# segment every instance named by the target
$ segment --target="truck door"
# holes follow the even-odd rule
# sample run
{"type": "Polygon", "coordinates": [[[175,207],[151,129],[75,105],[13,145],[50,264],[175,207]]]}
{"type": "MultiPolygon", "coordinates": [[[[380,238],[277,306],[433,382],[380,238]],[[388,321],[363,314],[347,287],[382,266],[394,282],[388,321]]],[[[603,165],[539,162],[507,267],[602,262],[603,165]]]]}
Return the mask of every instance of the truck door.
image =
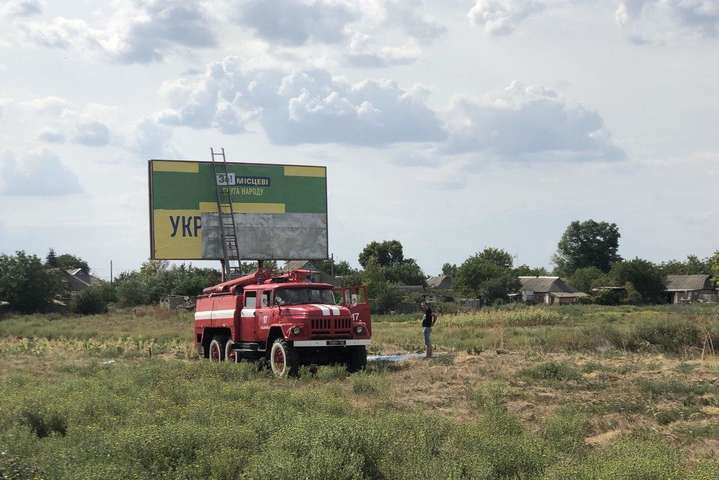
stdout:
{"type": "Polygon", "coordinates": [[[368,300],[367,291],[366,287],[349,287],[347,288],[340,288],[335,290],[336,294],[339,298],[342,305],[348,307],[354,320],[359,320],[365,322],[371,335],[371,329],[370,306],[368,300]]]}
{"type": "Polygon", "coordinates": [[[245,291],[244,296],[244,304],[241,312],[240,325],[240,341],[249,342],[256,340],[257,330],[257,318],[256,303],[257,291],[245,291]]]}
{"type": "Polygon", "coordinates": [[[257,334],[260,339],[266,339],[267,337],[268,331],[272,323],[272,307],[270,302],[271,292],[269,289],[261,292],[257,291],[258,297],[258,303],[256,311],[257,325],[257,334]]]}

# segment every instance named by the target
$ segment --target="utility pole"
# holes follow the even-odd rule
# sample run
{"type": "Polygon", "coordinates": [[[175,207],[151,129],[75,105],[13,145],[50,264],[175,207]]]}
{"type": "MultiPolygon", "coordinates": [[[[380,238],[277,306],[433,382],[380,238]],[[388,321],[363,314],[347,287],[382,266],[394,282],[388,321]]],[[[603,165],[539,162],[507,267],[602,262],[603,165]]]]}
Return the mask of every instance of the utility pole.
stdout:
{"type": "Polygon", "coordinates": [[[112,287],[113,283],[113,262],[114,261],[110,260],[110,284],[112,287]]]}

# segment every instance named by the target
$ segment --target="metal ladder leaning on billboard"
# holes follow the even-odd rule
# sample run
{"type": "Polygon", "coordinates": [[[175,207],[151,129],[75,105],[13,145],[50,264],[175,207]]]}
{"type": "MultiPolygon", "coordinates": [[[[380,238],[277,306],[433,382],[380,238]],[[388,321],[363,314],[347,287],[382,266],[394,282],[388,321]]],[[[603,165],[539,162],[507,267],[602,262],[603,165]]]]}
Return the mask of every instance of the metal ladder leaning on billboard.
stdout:
{"type": "Polygon", "coordinates": [[[222,272],[224,280],[232,279],[240,275],[241,261],[239,257],[237,230],[232,202],[232,192],[230,187],[229,176],[224,148],[217,152],[211,147],[211,159],[214,177],[218,216],[223,255],[222,264],[222,272]],[[221,161],[215,160],[221,158],[221,161]]]}

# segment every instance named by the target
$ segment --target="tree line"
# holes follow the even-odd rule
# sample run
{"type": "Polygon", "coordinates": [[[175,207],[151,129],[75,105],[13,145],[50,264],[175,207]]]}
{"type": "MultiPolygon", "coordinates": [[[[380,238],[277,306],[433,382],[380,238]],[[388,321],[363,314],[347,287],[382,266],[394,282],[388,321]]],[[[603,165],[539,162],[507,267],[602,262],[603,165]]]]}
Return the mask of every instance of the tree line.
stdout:
{"type": "MultiPolygon", "coordinates": [[[[470,256],[460,264],[444,263],[442,273],[451,278],[455,295],[481,299],[484,304],[500,304],[508,301],[510,294],[520,289],[519,276],[554,274],[561,277],[578,290],[593,294],[593,301],[604,304],[643,304],[664,302],[665,277],[671,274],[712,274],[719,279],[719,250],[705,259],[691,255],[685,260],[671,260],[657,264],[640,258],[625,260],[618,254],[620,234],[617,224],[588,220],[572,222],[562,234],[552,260],[555,268],[550,272],[545,268],[514,264],[514,257],[504,249],[489,247],[470,256]],[[609,286],[622,289],[600,289],[609,286]]],[[[171,265],[165,261],[150,260],[134,271],[121,273],[113,283],[102,282],[71,296],[61,271],[79,269],[89,274],[91,268],[83,259],[69,254],[58,255],[51,249],[44,260],[21,251],[13,255],[0,255],[0,301],[7,301],[14,310],[25,313],[48,311],[56,308],[58,299],[66,299],[70,309],[78,313],[96,313],[106,310],[108,303],[130,306],[156,303],[167,294],[197,296],[205,287],[220,282],[220,271],[210,268],[200,268],[185,264],[171,265]]],[[[398,240],[370,241],[358,255],[359,269],[352,268],[348,261],[325,260],[313,262],[320,271],[336,276],[339,283],[345,285],[366,284],[375,310],[379,312],[394,310],[404,302],[413,301],[402,286],[427,286],[427,276],[414,258],[405,257],[403,246],[398,240]]],[[[241,263],[240,273],[250,273],[257,267],[255,262],[241,263]]],[[[265,268],[279,269],[276,262],[265,262],[265,268]]]]}

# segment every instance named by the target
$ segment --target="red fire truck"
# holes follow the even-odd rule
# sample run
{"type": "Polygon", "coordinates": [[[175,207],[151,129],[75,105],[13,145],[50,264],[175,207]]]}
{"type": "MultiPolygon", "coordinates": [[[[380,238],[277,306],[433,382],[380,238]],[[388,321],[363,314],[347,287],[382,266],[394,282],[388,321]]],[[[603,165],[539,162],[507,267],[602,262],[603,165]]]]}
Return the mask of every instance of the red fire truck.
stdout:
{"type": "Polygon", "coordinates": [[[371,322],[366,287],[336,288],[329,284],[311,282],[312,271],[297,270],[282,275],[259,269],[252,274],[227,281],[204,289],[203,294],[197,297],[194,326],[195,342],[200,355],[213,361],[267,360],[276,376],[296,375],[301,364],[345,363],[351,372],[365,368],[367,359],[367,348],[371,340],[371,322]]]}

